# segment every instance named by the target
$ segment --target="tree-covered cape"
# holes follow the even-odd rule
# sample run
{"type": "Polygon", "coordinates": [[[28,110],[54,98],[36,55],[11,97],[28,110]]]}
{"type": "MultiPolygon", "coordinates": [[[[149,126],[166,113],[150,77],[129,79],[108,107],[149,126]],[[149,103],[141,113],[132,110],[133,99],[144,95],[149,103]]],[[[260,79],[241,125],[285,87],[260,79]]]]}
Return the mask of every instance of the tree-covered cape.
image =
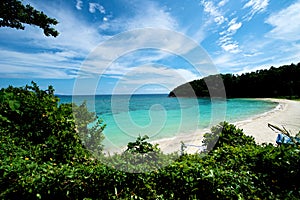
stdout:
{"type": "Polygon", "coordinates": [[[210,82],[214,81],[214,76],[221,76],[226,92],[226,96],[229,98],[252,98],[273,97],[277,97],[300,98],[300,63],[296,64],[298,65],[293,64],[289,65],[285,65],[278,68],[272,67],[270,69],[258,70],[254,72],[245,73],[240,75],[228,74],[214,75],[210,76],[197,80],[192,81],[179,86],[170,92],[169,97],[179,96],[178,97],[182,96],[186,97],[190,96],[205,97],[209,97],[210,93],[209,92],[214,90],[214,88],[208,88],[207,84],[208,85],[214,85],[210,82]],[[192,87],[193,93],[187,92],[192,90],[187,89],[192,87]]]}

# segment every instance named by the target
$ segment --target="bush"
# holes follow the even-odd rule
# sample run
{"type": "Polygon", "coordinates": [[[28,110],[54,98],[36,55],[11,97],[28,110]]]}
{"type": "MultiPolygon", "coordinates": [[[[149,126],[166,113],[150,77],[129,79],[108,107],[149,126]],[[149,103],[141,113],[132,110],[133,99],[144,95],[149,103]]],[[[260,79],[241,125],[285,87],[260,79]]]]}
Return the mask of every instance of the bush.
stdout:
{"type": "Polygon", "coordinates": [[[157,144],[152,144],[147,141],[148,137],[147,135],[143,136],[144,137],[139,136],[134,142],[129,142],[125,151],[120,154],[116,154],[111,156],[105,156],[101,157],[101,161],[109,166],[113,167],[115,169],[120,170],[125,172],[136,173],[147,173],[152,171],[156,171],[170,164],[179,157],[176,152],[168,155],[162,153],[157,144]]]}
{"type": "MultiPolygon", "coordinates": [[[[55,174],[43,177],[37,175],[42,171],[46,171],[50,168],[61,165],[67,165],[78,162],[86,162],[87,158],[92,158],[89,152],[84,148],[82,140],[92,136],[103,139],[102,133],[103,127],[97,123],[94,127],[88,128],[88,124],[92,122],[96,119],[93,113],[88,112],[85,104],[78,106],[70,104],[59,104],[59,100],[54,94],[54,90],[51,86],[46,90],[40,90],[36,84],[32,82],[32,86],[27,86],[19,88],[10,87],[0,90],[0,128],[1,146],[0,155],[1,193],[1,198],[12,195],[19,195],[19,197],[26,196],[40,189],[39,185],[48,178],[53,179],[55,174]],[[73,113],[77,115],[81,114],[85,120],[76,116],[76,124],[73,113]]],[[[58,183],[56,181],[52,187],[56,187],[58,183]]]]}
{"type": "Polygon", "coordinates": [[[300,199],[300,148],[295,145],[282,145],[278,147],[271,145],[256,145],[252,137],[245,136],[241,130],[230,124],[224,122],[217,126],[212,128],[212,134],[205,137],[206,144],[210,144],[216,137],[220,137],[213,149],[207,154],[184,155],[174,161],[174,155],[164,155],[157,146],[146,142],[147,137],[140,137],[134,142],[128,143],[128,150],[119,155],[110,156],[113,166],[109,167],[97,159],[85,149],[84,145],[94,149],[96,154],[101,153],[102,147],[100,141],[94,142],[92,138],[103,139],[102,131],[104,127],[101,121],[95,122],[95,126],[89,128],[88,124],[97,119],[94,114],[88,112],[85,104],[78,106],[67,104],[58,105],[59,99],[54,96],[52,87],[45,91],[41,90],[34,84],[23,88],[10,88],[0,90],[0,146],[0,199],[300,199]],[[147,169],[145,173],[128,173],[129,170],[147,169]],[[146,166],[144,160],[148,155],[152,165],[146,166]],[[124,157],[128,162],[124,164],[124,157]]]}
{"type": "Polygon", "coordinates": [[[255,145],[255,141],[253,137],[251,136],[247,136],[243,133],[241,129],[236,128],[233,124],[228,124],[228,122],[223,122],[211,128],[211,133],[205,133],[204,136],[203,144],[207,146],[207,150],[209,151],[216,148],[222,147],[226,145],[235,146],[245,145],[247,144],[251,145],[255,145]]]}
{"type": "MultiPolygon", "coordinates": [[[[102,130],[105,126],[101,126],[101,121],[89,129],[88,125],[96,120],[95,114],[88,112],[85,104],[78,106],[70,104],[59,104],[59,100],[54,94],[54,90],[51,86],[46,90],[41,90],[33,81],[32,86],[26,86],[23,88],[18,88],[10,87],[0,90],[0,131],[2,136],[6,136],[14,139],[16,145],[21,144],[24,148],[29,150],[35,148],[36,157],[40,158],[44,161],[51,159],[57,160],[59,162],[65,162],[72,159],[78,153],[83,150],[82,145],[86,145],[90,138],[97,138],[99,144],[103,138],[102,130]]],[[[101,146],[88,143],[89,146],[101,151],[101,146]]]]}

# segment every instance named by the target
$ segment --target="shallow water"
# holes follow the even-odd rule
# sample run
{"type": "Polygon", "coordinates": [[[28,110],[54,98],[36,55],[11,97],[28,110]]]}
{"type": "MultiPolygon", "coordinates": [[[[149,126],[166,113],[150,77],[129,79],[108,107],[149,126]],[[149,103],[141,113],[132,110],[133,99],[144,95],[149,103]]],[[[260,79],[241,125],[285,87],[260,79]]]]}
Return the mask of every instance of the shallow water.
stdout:
{"type": "Polygon", "coordinates": [[[183,134],[187,134],[194,133],[196,130],[208,128],[222,121],[235,122],[244,120],[268,111],[276,107],[278,103],[253,99],[231,99],[219,100],[221,99],[212,100],[209,98],[168,98],[166,94],[152,94],[150,95],[120,95],[74,96],[59,96],[62,103],[69,103],[73,101],[78,104],[86,100],[87,104],[89,110],[95,112],[99,117],[103,119],[105,124],[107,125],[104,131],[105,137],[104,145],[106,149],[119,148],[126,146],[128,142],[133,141],[140,135],[148,135],[151,140],[174,137],[183,134]]]}

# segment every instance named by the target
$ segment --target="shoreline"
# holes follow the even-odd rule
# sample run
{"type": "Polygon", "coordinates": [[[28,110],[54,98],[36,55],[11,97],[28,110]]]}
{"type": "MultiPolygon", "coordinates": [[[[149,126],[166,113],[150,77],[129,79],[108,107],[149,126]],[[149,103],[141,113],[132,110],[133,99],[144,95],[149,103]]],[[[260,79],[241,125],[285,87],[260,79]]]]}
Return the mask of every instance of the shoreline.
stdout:
{"type": "Polygon", "coordinates": [[[272,131],[268,126],[268,123],[281,127],[283,126],[293,135],[297,134],[300,130],[300,101],[289,100],[285,99],[265,99],[261,99],[279,103],[277,107],[274,109],[259,116],[255,117],[249,121],[245,122],[241,121],[234,124],[239,128],[244,130],[242,131],[247,135],[253,136],[258,144],[267,143],[276,144],[276,138],[279,132],[272,131]]]}
{"type": "MultiPolygon", "coordinates": [[[[257,115],[245,120],[234,122],[230,122],[238,128],[242,129],[246,135],[253,136],[257,144],[267,143],[276,144],[276,138],[278,133],[273,131],[268,127],[268,123],[275,125],[279,127],[284,126],[288,130],[294,135],[299,132],[300,128],[300,101],[296,101],[284,99],[267,98],[263,98],[258,100],[271,101],[279,104],[273,109],[264,113],[257,115]]],[[[158,140],[150,142],[154,144],[159,144],[159,146],[164,153],[180,152],[181,148],[181,142],[188,145],[184,152],[191,154],[196,153],[204,149],[198,147],[202,145],[202,142],[204,133],[210,132],[210,128],[196,130],[194,133],[186,135],[179,135],[172,138],[165,138],[158,140]]]]}

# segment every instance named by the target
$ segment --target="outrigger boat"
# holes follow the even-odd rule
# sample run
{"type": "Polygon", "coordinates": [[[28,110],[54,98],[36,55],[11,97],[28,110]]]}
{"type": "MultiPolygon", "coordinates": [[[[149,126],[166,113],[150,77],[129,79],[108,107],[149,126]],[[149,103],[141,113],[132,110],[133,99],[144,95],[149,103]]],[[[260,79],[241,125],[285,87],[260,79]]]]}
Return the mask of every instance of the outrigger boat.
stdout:
{"type": "Polygon", "coordinates": [[[268,123],[268,127],[272,129],[273,131],[278,132],[279,132],[276,139],[276,143],[279,145],[284,144],[294,144],[299,145],[300,143],[300,138],[296,136],[297,137],[291,136],[291,134],[286,129],[283,125],[282,128],[279,128],[279,127],[268,123]]]}

